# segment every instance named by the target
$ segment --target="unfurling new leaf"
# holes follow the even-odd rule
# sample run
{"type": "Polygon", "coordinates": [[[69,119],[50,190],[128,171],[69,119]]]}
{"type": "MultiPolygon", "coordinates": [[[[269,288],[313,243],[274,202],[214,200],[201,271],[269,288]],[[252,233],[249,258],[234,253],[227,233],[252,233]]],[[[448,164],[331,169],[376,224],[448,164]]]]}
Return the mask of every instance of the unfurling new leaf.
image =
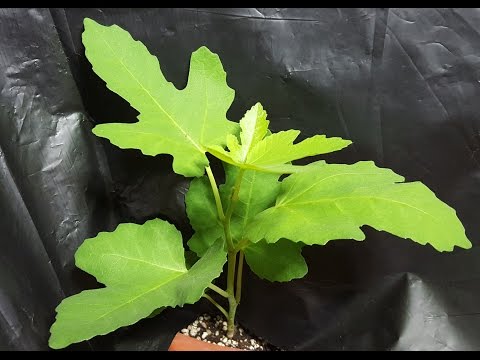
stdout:
{"type": "Polygon", "coordinates": [[[229,151],[224,150],[220,145],[214,145],[207,147],[210,153],[224,161],[242,168],[282,174],[303,171],[305,167],[292,165],[289,162],[306,157],[340,150],[352,142],[336,137],[328,138],[324,135],[316,135],[295,144],[293,143],[301,132],[297,130],[280,131],[267,136],[268,124],[267,115],[261,104],[256,103],[245,115],[240,121],[241,133],[239,142],[236,136],[231,134],[227,136],[227,146],[229,151]]]}

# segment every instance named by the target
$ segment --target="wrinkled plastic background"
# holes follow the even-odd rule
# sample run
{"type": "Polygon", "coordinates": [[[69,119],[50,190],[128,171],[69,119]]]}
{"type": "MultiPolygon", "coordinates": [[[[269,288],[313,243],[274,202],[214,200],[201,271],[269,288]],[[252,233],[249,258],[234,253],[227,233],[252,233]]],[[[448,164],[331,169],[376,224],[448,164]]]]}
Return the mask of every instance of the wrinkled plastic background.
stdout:
{"type": "MultiPolygon", "coordinates": [[[[136,112],[122,99],[107,89],[86,60],[81,39],[83,17],[90,17],[106,25],[117,23],[143,42],[159,59],[165,76],[179,87],[185,86],[190,53],[204,44],[219,55],[237,96],[227,116],[237,121],[246,109],[259,100],[267,109],[273,130],[300,128],[304,137],[320,133],[351,139],[355,143],[344,151],[323,157],[329,161],[348,163],[370,159],[401,174],[411,181],[419,179],[435,191],[438,197],[456,209],[475,247],[446,254],[366,227],[366,242],[337,241],[303,250],[311,271],[305,278],[288,283],[265,283],[248,271],[238,319],[245,326],[276,345],[299,350],[480,350],[480,205],[480,9],[69,9],[0,9],[0,350],[45,350],[56,305],[66,296],[96,285],[94,279],[74,267],[73,253],[85,238],[129,220],[139,223],[157,216],[174,222],[187,238],[192,233],[186,218],[183,200],[189,181],[172,172],[170,156],[147,157],[135,150],[121,150],[90,133],[97,122],[135,122],[136,112]]],[[[209,306],[203,303],[170,310],[132,326],[69,348],[107,350],[166,349],[175,332],[209,306]]]]}

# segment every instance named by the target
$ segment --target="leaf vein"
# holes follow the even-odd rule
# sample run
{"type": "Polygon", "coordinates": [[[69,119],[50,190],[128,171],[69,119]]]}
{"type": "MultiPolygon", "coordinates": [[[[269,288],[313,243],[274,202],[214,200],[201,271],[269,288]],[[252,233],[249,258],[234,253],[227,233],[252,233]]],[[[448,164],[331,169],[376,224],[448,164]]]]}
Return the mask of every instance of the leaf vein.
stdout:
{"type": "MultiPolygon", "coordinates": [[[[136,77],[129,69],[120,57],[106,40],[103,36],[104,30],[102,30],[102,37],[101,37],[103,41],[108,47],[112,52],[114,54],[118,56],[120,63],[132,78],[141,88],[153,101],[158,107],[171,121],[180,131],[200,152],[204,153],[204,151],[191,137],[173,118],[158,102],[136,77]]],[[[152,56],[154,55],[149,54],[152,56]]]]}

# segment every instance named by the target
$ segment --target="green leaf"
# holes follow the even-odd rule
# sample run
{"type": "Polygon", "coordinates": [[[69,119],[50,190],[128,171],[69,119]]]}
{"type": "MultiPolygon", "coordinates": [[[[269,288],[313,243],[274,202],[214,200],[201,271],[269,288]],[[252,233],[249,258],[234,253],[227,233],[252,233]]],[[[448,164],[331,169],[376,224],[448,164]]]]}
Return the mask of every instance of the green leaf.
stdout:
{"type": "MultiPolygon", "coordinates": [[[[191,180],[190,188],[186,195],[186,211],[195,233],[188,242],[189,248],[200,256],[220,237],[224,238],[224,232],[222,224],[218,218],[213,194],[208,179],[204,177],[191,180]]],[[[231,221],[231,228],[235,246],[242,239],[248,224],[256,214],[274,204],[275,199],[280,189],[279,174],[262,173],[247,169],[244,174],[239,194],[239,199],[234,210],[231,221]]],[[[232,189],[239,171],[237,167],[225,164],[226,181],[219,188],[222,203],[226,209],[229,205],[232,189]]]]}
{"type": "Polygon", "coordinates": [[[351,141],[336,137],[328,138],[324,135],[317,135],[306,139],[299,143],[293,143],[301,132],[297,130],[283,131],[266,136],[269,123],[266,119],[267,115],[261,104],[257,103],[248,111],[240,121],[241,131],[240,135],[241,145],[237,137],[231,134],[227,135],[227,146],[229,151],[224,150],[220,145],[214,145],[207,147],[210,153],[223,161],[242,168],[274,173],[291,173],[305,171],[304,167],[290,164],[291,161],[310,156],[328,153],[339,150],[349,145],[351,141]]]}
{"type": "Polygon", "coordinates": [[[222,225],[217,215],[217,211],[213,194],[207,176],[193,179],[190,183],[189,189],[185,196],[186,210],[191,226],[195,231],[194,235],[190,238],[187,244],[191,250],[201,257],[217,239],[222,238],[224,234],[222,225]]]}
{"type": "Polygon", "coordinates": [[[227,120],[226,113],[234,98],[234,91],[226,84],[226,76],[218,55],[211,52],[205,47],[200,48],[192,54],[188,82],[184,90],[179,90],[164,78],[157,60],[140,41],[135,41],[128,32],[117,26],[103,26],[90,19],[85,19],[82,39],[86,49],[86,55],[97,75],[105,81],[108,88],[127,100],[140,114],[136,123],[117,123],[97,125],[93,131],[96,135],[109,139],[117,147],[139,149],[146,155],[169,154],[173,155],[173,168],[176,173],[186,176],[201,176],[208,161],[205,152],[207,146],[224,144],[227,134],[238,132],[238,124],[227,120]]]}
{"type": "Polygon", "coordinates": [[[270,244],[263,241],[251,244],[245,248],[245,259],[251,270],[261,278],[266,280],[284,282],[303,277],[308,273],[308,267],[301,253],[303,244],[298,243],[294,243],[286,239],[281,239],[275,243],[270,244]]]}
{"type": "MultiPolygon", "coordinates": [[[[245,170],[242,180],[237,202],[232,217],[232,226],[233,236],[240,241],[243,240],[245,232],[249,225],[249,222],[260,212],[273,205],[280,190],[279,174],[266,173],[250,170],[245,170]]],[[[225,165],[226,182],[220,186],[220,192],[222,201],[228,208],[235,181],[240,171],[238,167],[226,164],[225,165]]]]}
{"type": "MultiPolygon", "coordinates": [[[[253,244],[246,238],[245,234],[251,220],[261,211],[273,205],[280,189],[279,175],[259,172],[247,169],[244,174],[237,204],[233,213],[231,226],[235,245],[241,245],[244,252],[246,262],[259,277],[272,281],[288,281],[295,278],[302,278],[307,272],[307,267],[304,259],[301,254],[302,245],[293,243],[289,241],[280,241],[274,244],[268,244],[264,242],[253,244]]],[[[215,240],[224,236],[222,225],[218,219],[213,195],[207,177],[192,180],[189,190],[186,195],[186,203],[187,213],[195,233],[188,242],[189,248],[200,256],[205,253],[215,240]]],[[[225,163],[226,182],[219,187],[223,205],[228,206],[231,192],[240,169],[225,163]]]]}
{"type": "Polygon", "coordinates": [[[188,270],[185,265],[181,234],[174,226],[163,220],[156,219],[148,221],[144,225],[128,224],[120,224],[114,232],[101,232],[96,237],[86,240],[80,247],[75,255],[76,265],[80,268],[96,277],[98,281],[105,284],[105,288],[84,291],[64,299],[57,308],[56,322],[51,327],[50,347],[56,349],[100,335],[106,334],[124,326],[130,325],[152,314],[154,310],[167,306],[173,307],[193,303],[200,299],[208,285],[219,276],[226,259],[222,241],[215,242],[201,259],[188,270]]]}
{"type": "Polygon", "coordinates": [[[236,136],[230,134],[227,139],[228,148],[232,151],[232,156],[235,161],[239,163],[245,163],[252,148],[264,138],[267,133],[269,122],[266,118],[267,114],[260,103],[256,103],[250,110],[249,109],[240,121],[241,133],[240,132],[241,145],[240,145],[236,136]]]}
{"type": "Polygon", "coordinates": [[[455,245],[464,248],[470,248],[471,244],[465,235],[465,230],[453,209],[438,199],[433,192],[420,182],[398,183],[405,179],[388,169],[376,167],[372,161],[365,161],[351,165],[329,164],[319,167],[312,167],[307,171],[289,176],[282,182],[281,191],[275,206],[259,213],[251,225],[248,235],[252,241],[266,240],[272,244],[281,238],[286,238],[296,242],[300,241],[306,244],[324,244],[330,240],[347,239],[363,240],[365,236],[359,227],[368,225],[380,231],[386,231],[403,238],[409,238],[421,244],[429,243],[439,251],[451,251],[455,245]]]}

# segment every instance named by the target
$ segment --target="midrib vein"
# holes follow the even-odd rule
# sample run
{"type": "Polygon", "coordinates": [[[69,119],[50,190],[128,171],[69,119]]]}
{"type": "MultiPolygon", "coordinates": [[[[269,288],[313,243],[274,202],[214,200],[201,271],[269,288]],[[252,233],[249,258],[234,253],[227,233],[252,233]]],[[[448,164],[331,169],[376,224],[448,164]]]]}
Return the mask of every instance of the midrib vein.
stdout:
{"type": "MultiPolygon", "coordinates": [[[[129,73],[132,78],[140,87],[153,101],[162,112],[169,118],[173,125],[179,129],[179,130],[200,152],[204,153],[204,151],[198,143],[194,140],[191,137],[173,118],[157,101],[143,85],[129,69],[115,51],[105,39],[103,36],[103,30],[101,35],[102,40],[116,57],[125,70],[129,73]]],[[[154,55],[149,54],[150,57],[154,55]]]]}
{"type": "Polygon", "coordinates": [[[147,261],[141,259],[129,257],[123,255],[112,253],[105,253],[107,254],[103,254],[103,256],[112,256],[122,258],[128,260],[140,262],[145,264],[160,268],[160,269],[171,270],[171,271],[184,273],[185,271],[184,269],[182,272],[182,270],[171,268],[165,266],[161,266],[158,264],[147,261]]]}
{"type": "Polygon", "coordinates": [[[253,193],[253,186],[257,174],[254,171],[252,177],[252,178],[248,192],[248,193],[245,210],[245,214],[243,220],[243,228],[242,233],[247,225],[249,213],[250,211],[251,201],[253,193]]]}
{"type": "Polygon", "coordinates": [[[410,204],[395,200],[391,199],[374,196],[350,196],[348,197],[340,197],[332,198],[318,199],[310,201],[291,203],[288,205],[285,204],[277,205],[274,208],[284,207],[288,209],[289,206],[294,207],[292,206],[303,205],[314,204],[324,202],[335,202],[339,200],[350,199],[363,199],[361,198],[370,199],[384,200],[384,201],[397,203],[414,209],[431,217],[436,221],[438,221],[438,219],[429,213],[422,210],[410,204]]]}
{"type": "MultiPolygon", "coordinates": [[[[352,173],[342,172],[344,173],[340,173],[327,176],[323,178],[304,189],[297,194],[292,197],[292,198],[284,200],[286,196],[282,196],[282,200],[278,203],[281,204],[285,204],[290,203],[297,198],[301,196],[313,188],[317,186],[326,180],[339,176],[343,176],[360,175],[364,176],[365,175],[376,175],[376,176],[380,175],[384,176],[384,174],[374,173],[352,173]]],[[[296,185],[296,181],[295,183],[292,187],[296,185]]]]}
{"type": "MultiPolygon", "coordinates": [[[[203,80],[203,81],[205,93],[205,107],[203,120],[202,125],[200,138],[203,143],[204,140],[204,133],[206,120],[208,112],[209,100],[206,82],[204,77],[203,80]]],[[[202,61],[202,65],[203,71],[205,74],[205,65],[202,61]]]]}
{"type": "Polygon", "coordinates": [[[188,272],[183,272],[171,278],[170,278],[165,281],[146,291],[138,295],[109,311],[97,318],[91,321],[93,322],[97,321],[104,317],[109,315],[114,312],[126,306],[134,301],[139,298],[148,294],[149,293],[154,291],[168,283],[176,279],[181,276],[185,275],[188,272]]]}

